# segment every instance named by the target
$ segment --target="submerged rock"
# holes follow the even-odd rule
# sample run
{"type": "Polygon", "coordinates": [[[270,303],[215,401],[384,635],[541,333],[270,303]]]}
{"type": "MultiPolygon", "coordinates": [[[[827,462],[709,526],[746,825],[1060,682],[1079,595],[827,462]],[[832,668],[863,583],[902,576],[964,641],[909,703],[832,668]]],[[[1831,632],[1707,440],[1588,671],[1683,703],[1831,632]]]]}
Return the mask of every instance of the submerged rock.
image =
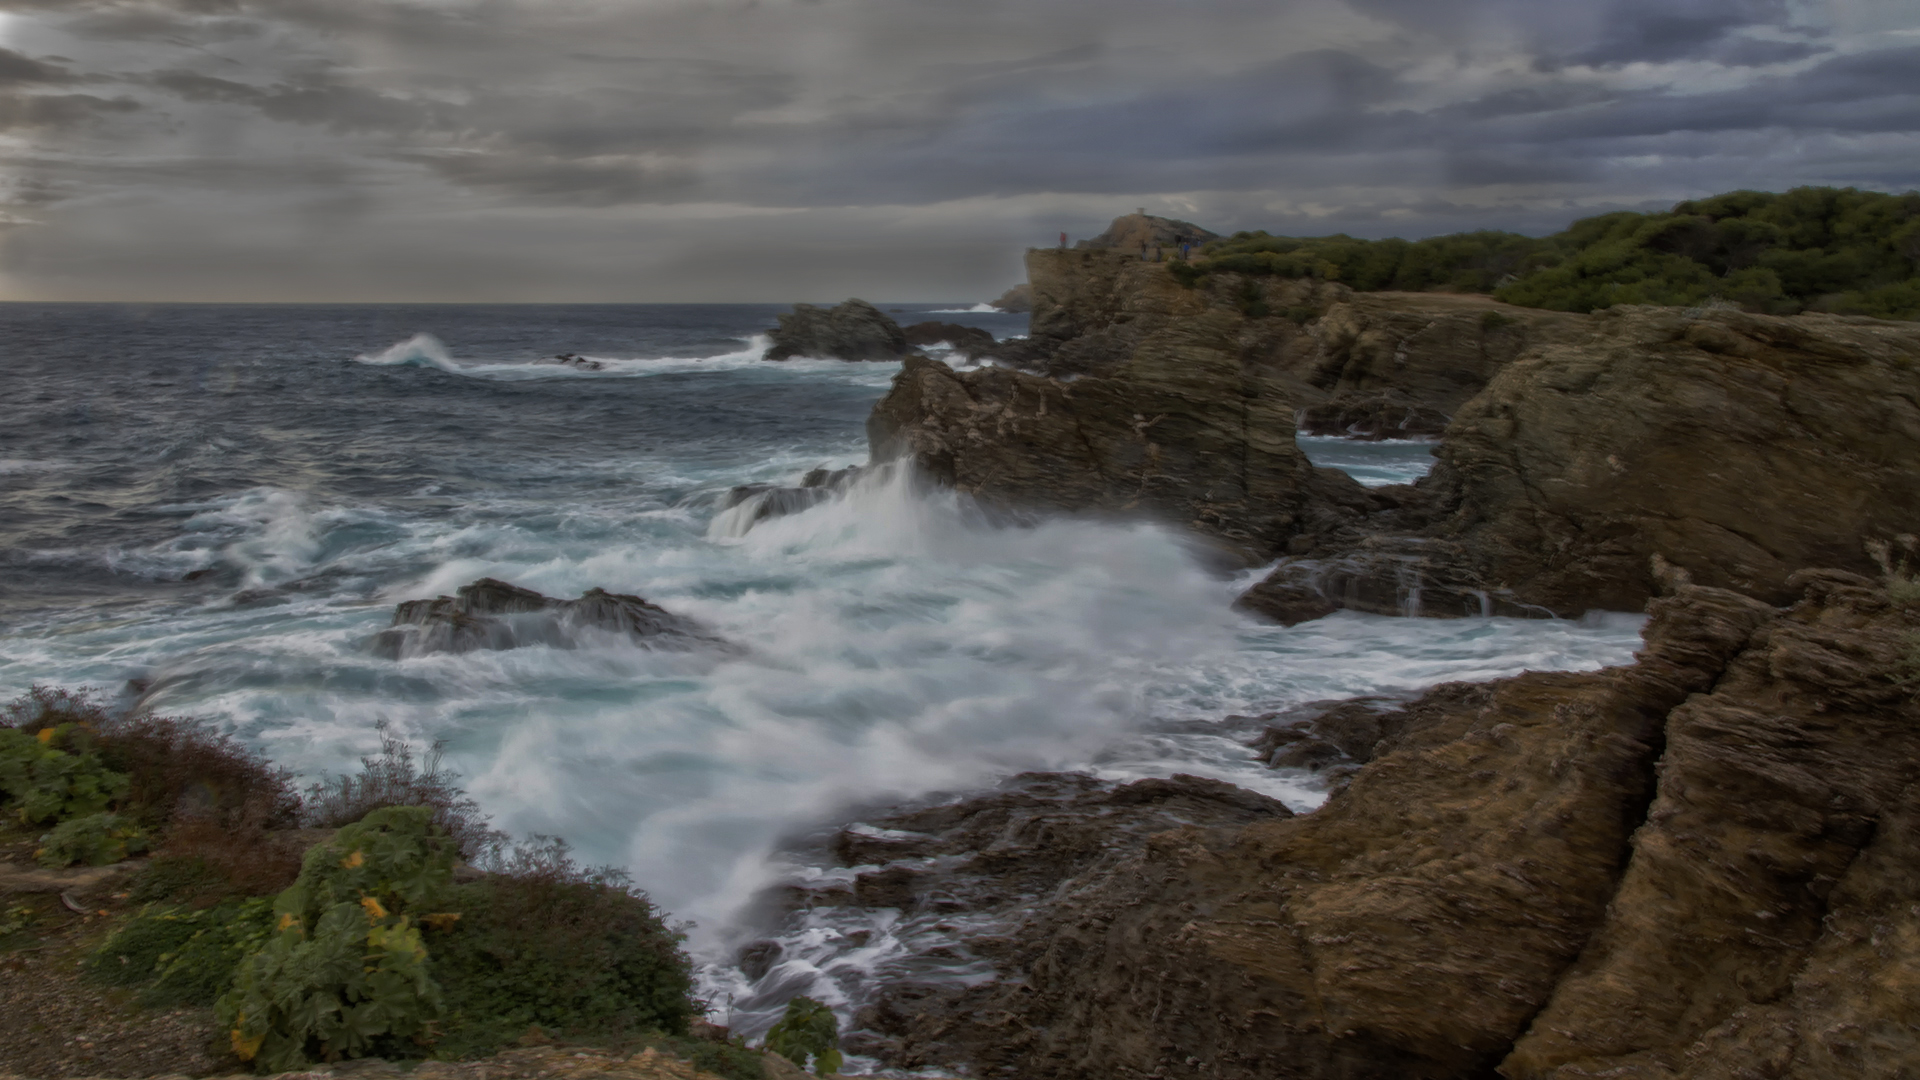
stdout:
{"type": "Polygon", "coordinates": [[[560,600],[489,577],[456,589],[456,595],[404,602],[397,606],[391,627],[376,634],[370,646],[375,654],[392,660],[429,653],[508,649],[530,645],[572,648],[585,630],[624,635],[647,648],[682,650],[728,646],[693,620],[670,612],[637,596],[610,593],[596,587],[575,600],[560,600]]]}
{"type": "Polygon", "coordinates": [[[778,361],[796,356],[834,358],[850,361],[896,360],[910,352],[905,335],[897,323],[870,303],[859,299],[850,299],[830,309],[807,304],[796,304],[792,313],[778,316],[778,327],[770,332],[771,342],[762,359],[778,361]]]}
{"type": "MultiPolygon", "coordinates": [[[[903,986],[861,1017],[867,1046],[899,1068],[964,1061],[973,1075],[1210,1077],[1225,1080],[1332,1080],[1337,1077],[1568,1079],[1606,1075],[1682,1078],[1903,1076],[1920,1051],[1920,1000],[1901,989],[1920,962],[1920,816],[1910,782],[1920,767],[1920,707],[1897,679],[1920,618],[1868,579],[1834,570],[1798,574],[1802,599],[1787,612],[1730,591],[1686,585],[1655,604],[1637,664],[1593,673],[1531,673],[1486,684],[1443,686],[1404,706],[1366,701],[1271,737],[1273,752],[1324,762],[1372,759],[1315,814],[1230,826],[1178,825],[1098,861],[1081,861],[1078,834],[1035,831],[1020,865],[1061,865],[1018,929],[988,928],[977,947],[991,951],[999,978],[973,988],[903,986]]],[[[1007,830],[985,829],[972,840],[983,865],[1007,830]]]]}
{"type": "Polygon", "coordinates": [[[791,487],[769,484],[736,485],[721,496],[708,530],[709,539],[742,537],[761,521],[798,513],[845,494],[853,484],[872,470],[865,466],[853,466],[837,470],[818,468],[806,473],[798,486],[791,487]]]}

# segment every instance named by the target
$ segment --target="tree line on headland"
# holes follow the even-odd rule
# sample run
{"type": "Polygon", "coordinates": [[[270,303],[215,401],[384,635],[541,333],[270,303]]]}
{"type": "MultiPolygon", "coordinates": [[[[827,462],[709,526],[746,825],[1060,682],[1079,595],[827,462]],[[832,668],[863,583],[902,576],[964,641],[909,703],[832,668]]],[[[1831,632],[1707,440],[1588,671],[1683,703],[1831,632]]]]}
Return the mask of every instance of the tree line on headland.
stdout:
{"type": "Polygon", "coordinates": [[[1368,240],[1347,236],[1291,237],[1244,231],[1205,245],[1191,261],[1169,267],[1185,286],[1216,273],[1330,280],[1360,291],[1396,290],[1488,293],[1515,305],[1583,313],[1619,304],[1693,306],[1719,301],[1762,313],[1788,315],[1811,311],[1895,319],[1920,319],[1920,191],[1896,195],[1847,188],[1801,187],[1780,194],[1741,190],[1678,204],[1666,213],[1616,212],[1583,219],[1543,239],[1489,229],[1428,238],[1368,240]]]}

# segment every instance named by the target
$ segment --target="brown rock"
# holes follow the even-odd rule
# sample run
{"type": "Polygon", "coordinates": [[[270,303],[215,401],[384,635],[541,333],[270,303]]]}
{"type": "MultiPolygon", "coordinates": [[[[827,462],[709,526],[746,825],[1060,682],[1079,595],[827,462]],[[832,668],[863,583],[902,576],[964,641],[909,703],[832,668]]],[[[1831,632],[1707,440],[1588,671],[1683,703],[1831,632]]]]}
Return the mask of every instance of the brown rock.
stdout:
{"type": "Polygon", "coordinates": [[[397,659],[438,651],[465,652],[480,649],[506,649],[535,644],[572,647],[582,631],[595,630],[624,635],[647,647],[677,650],[728,646],[692,620],[665,610],[640,597],[591,588],[575,600],[560,600],[489,577],[456,589],[456,595],[403,602],[397,606],[391,627],[375,636],[370,646],[376,655],[397,659]]]}
{"type": "Polygon", "coordinates": [[[957,372],[938,361],[909,357],[888,396],[877,404],[867,424],[873,462],[908,457],[933,480],[971,494],[987,505],[1015,510],[1034,507],[1140,515],[1188,524],[1251,560],[1272,552],[1297,530],[1311,500],[1323,506],[1368,505],[1368,495],[1344,473],[1315,469],[1293,443],[1290,402],[1271,380],[1240,365],[1231,350],[1222,320],[1203,316],[1173,323],[1144,342],[1113,377],[1061,381],[999,368],[957,372]]]}
{"type": "Polygon", "coordinates": [[[1871,573],[1863,541],[1915,531],[1920,509],[1920,326],[1819,314],[1780,318],[1723,310],[1632,308],[1596,313],[1585,340],[1535,349],[1507,368],[1455,418],[1438,453],[1443,465],[1429,483],[1457,508],[1434,531],[1469,550],[1472,570],[1528,602],[1571,614],[1591,607],[1633,611],[1658,589],[1649,568],[1656,553],[1703,585],[1735,588],[1779,604],[1792,599],[1787,577],[1802,566],[1831,566],[1871,573]]]}

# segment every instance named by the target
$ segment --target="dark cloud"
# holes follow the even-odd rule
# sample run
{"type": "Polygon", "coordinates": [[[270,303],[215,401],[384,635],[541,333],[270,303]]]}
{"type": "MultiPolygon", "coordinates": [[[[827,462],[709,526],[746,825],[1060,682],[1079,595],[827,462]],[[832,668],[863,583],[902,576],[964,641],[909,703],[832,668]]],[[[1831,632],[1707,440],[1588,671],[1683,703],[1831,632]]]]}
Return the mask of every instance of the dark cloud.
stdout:
{"type": "Polygon", "coordinates": [[[55,64],[31,58],[8,49],[0,48],[0,87],[35,85],[62,85],[81,81],[79,77],[66,68],[55,64]]]}
{"type": "Polygon", "coordinates": [[[607,206],[650,201],[678,201],[696,192],[696,172],[682,163],[654,163],[626,160],[586,159],[476,153],[459,153],[417,157],[437,175],[462,186],[574,206],[607,206]]]}
{"type": "Polygon", "coordinates": [[[0,130],[45,129],[68,129],[91,124],[109,114],[133,112],[141,108],[137,102],[128,98],[107,99],[85,94],[0,94],[0,130]]]}
{"type": "Polygon", "coordinates": [[[108,281],[143,264],[136,246],[213,243],[183,222],[218,221],[226,256],[205,261],[209,282],[226,266],[263,266],[277,243],[313,253],[284,288],[309,288],[333,267],[357,288],[379,275],[395,296],[471,286],[485,251],[529,269],[515,289],[603,288],[581,245],[620,265],[612,237],[631,224],[650,252],[680,243],[658,269],[633,271],[666,293],[716,282],[736,252],[759,251],[753,282],[854,279],[863,263],[911,275],[854,233],[936,245],[923,262],[1006,274],[1008,249],[1142,205],[1217,227],[1407,235],[1485,226],[1544,231],[1598,209],[1660,205],[1726,188],[1832,183],[1904,188],[1920,182],[1920,49],[1904,45],[1920,18],[1867,4],[1843,13],[1783,0],[1108,0],[973,0],[672,0],[0,0],[16,17],[0,61],[0,119],[20,148],[0,165],[42,185],[7,200],[45,224],[31,245],[11,232],[7,253],[35,250],[49,281],[108,281]],[[123,207],[120,226],[66,225],[62,200],[123,207]],[[108,247],[63,254],[52,238],[108,247]],[[706,279],[676,270],[712,260],[706,279]]]}

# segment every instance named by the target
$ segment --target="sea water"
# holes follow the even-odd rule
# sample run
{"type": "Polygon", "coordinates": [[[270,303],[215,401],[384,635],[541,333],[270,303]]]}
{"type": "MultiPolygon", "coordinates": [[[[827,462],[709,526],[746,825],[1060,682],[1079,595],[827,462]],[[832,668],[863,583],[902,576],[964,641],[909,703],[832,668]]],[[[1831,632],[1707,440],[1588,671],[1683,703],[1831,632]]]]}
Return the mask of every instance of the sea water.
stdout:
{"type": "MultiPolygon", "coordinates": [[[[587,860],[625,866],[672,916],[688,921],[708,992],[741,1000],[737,1023],[764,1027],[778,1002],[729,967],[730,949],[754,934],[784,933],[791,959],[779,981],[849,1010],[890,963],[924,945],[882,912],[880,933],[855,949],[829,925],[755,927],[740,921],[753,895],[783,875],[828,873],[783,857],[784,841],[878,804],[974,790],[1021,770],[1080,770],[1119,780],[1186,772],[1228,780],[1309,810],[1324,796],[1313,773],[1266,769],[1246,746],[1249,716],[1323,698],[1411,692],[1442,681],[1623,663],[1638,644],[1638,616],[1595,614],[1578,621],[1406,620],[1347,613],[1287,629],[1250,620],[1228,606],[1259,570],[1228,576],[1203,568],[1178,533],[1151,523],[1057,517],[1009,528],[901,470],[871,476],[842,497],[746,531],[712,528],[718,498],[738,483],[794,483],[805,471],[865,461],[864,421],[898,364],[758,360],[779,307],[767,305],[585,306],[145,306],[0,304],[0,393],[0,694],[12,698],[34,683],[96,687],[115,701],[206,718],[310,779],[346,769],[378,746],[377,721],[419,745],[436,739],[499,828],[565,837],[587,860]],[[593,586],[637,595],[699,620],[741,647],[733,653],[656,653],[622,641],[386,660],[366,648],[399,601],[447,593],[484,575],[567,598],[593,586]],[[545,363],[562,352],[592,364],[545,363]]],[[[1305,439],[1309,455],[1371,484],[1410,481],[1431,465],[1430,444],[1305,439]]],[[[1025,319],[959,303],[894,305],[901,323],[932,317],[1017,335],[1025,319]]]]}

